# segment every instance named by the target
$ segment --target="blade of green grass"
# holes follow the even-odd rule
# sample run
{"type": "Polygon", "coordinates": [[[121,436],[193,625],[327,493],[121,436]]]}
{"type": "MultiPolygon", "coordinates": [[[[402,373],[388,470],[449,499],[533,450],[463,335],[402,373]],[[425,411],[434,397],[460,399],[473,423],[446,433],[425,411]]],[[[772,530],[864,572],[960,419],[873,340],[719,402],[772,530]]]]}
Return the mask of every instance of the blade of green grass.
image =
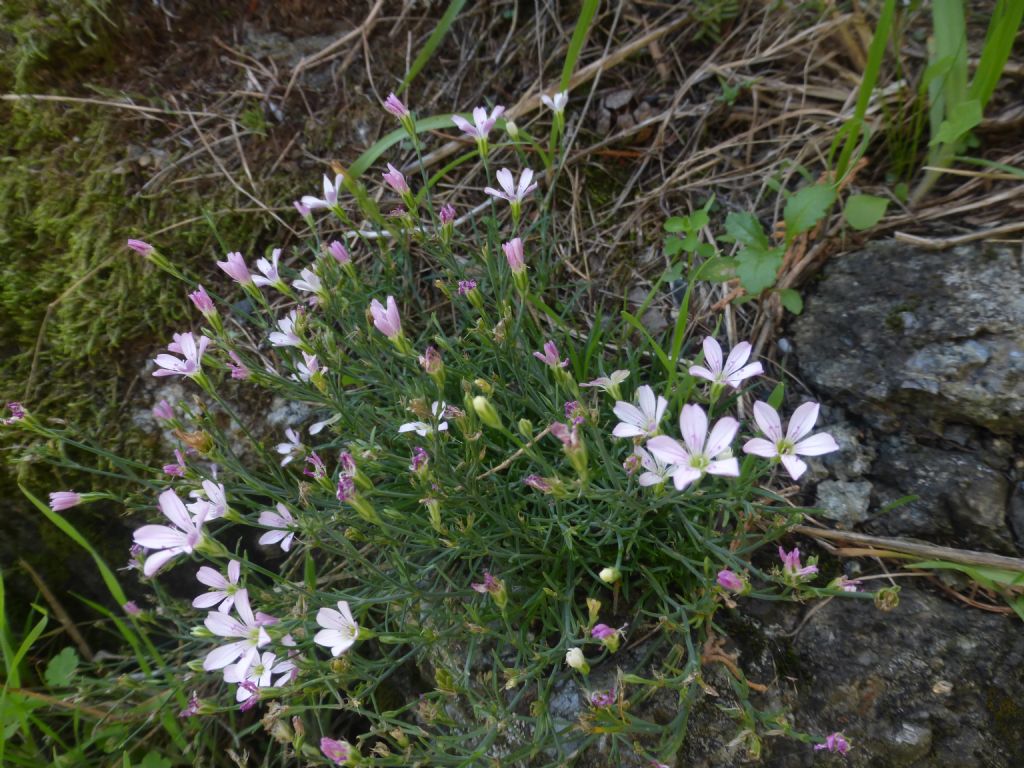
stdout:
{"type": "Polygon", "coordinates": [[[999,0],[989,25],[981,57],[967,95],[968,99],[977,99],[984,107],[988,102],[997,85],[1007,61],[1012,52],[1014,43],[1024,15],[1024,3],[1020,0],[999,0]]]}
{"type": "Polygon", "coordinates": [[[400,95],[405,92],[413,80],[428,62],[450,29],[453,23],[465,4],[466,0],[453,0],[437,24],[426,42],[415,58],[397,92],[400,95]]]}
{"type": "Polygon", "coordinates": [[[561,76],[560,90],[567,90],[573,73],[584,45],[589,34],[592,21],[600,4],[600,0],[585,0],[568,48],[561,76]]]}
{"type": "MultiPolygon", "coordinates": [[[[347,169],[347,173],[350,178],[354,179],[365,173],[374,162],[382,156],[384,152],[409,136],[404,129],[399,128],[387,134],[362,153],[352,165],[347,169]]],[[[436,115],[415,121],[416,133],[422,133],[452,126],[451,115],[436,115]]]]}

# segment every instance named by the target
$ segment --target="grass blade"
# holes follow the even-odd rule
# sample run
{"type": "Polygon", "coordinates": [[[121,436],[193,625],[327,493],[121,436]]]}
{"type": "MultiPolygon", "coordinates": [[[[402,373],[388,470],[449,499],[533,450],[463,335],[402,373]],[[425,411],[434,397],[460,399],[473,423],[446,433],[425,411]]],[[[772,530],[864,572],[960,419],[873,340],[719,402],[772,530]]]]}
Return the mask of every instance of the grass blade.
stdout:
{"type": "Polygon", "coordinates": [[[567,90],[578,60],[590,31],[592,21],[600,4],[600,0],[585,0],[582,8],[569,45],[562,71],[560,90],[567,90]]]}
{"type": "Polygon", "coordinates": [[[450,29],[453,23],[465,4],[466,0],[453,0],[434,29],[426,42],[415,58],[398,91],[399,96],[407,90],[412,81],[428,62],[450,29]]]}

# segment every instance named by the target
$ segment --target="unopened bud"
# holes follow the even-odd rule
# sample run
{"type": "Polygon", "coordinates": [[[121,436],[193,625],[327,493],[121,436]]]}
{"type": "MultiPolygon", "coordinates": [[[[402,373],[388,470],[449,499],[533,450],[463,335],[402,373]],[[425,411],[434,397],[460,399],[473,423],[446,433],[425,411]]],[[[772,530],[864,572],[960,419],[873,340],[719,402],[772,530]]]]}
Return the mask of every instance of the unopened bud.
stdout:
{"type": "Polygon", "coordinates": [[[565,659],[565,663],[570,667],[580,672],[585,675],[589,673],[590,669],[589,665],[586,660],[581,649],[577,648],[571,648],[566,652],[565,659]]]}
{"type": "Polygon", "coordinates": [[[472,405],[474,410],[483,423],[495,429],[502,429],[502,422],[500,416],[497,411],[488,399],[481,395],[477,395],[472,400],[472,405]]]}
{"type": "Polygon", "coordinates": [[[599,577],[605,584],[613,584],[617,582],[621,579],[621,571],[616,567],[605,567],[599,572],[599,577]]]}

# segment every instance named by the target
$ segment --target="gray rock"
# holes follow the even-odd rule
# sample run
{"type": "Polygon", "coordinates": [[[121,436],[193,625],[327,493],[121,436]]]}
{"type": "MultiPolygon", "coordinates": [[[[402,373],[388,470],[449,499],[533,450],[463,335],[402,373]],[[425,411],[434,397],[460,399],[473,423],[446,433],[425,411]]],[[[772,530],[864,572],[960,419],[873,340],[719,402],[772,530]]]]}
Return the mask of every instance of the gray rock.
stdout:
{"type": "Polygon", "coordinates": [[[875,492],[882,507],[910,495],[917,496],[914,500],[873,516],[866,527],[869,532],[890,535],[905,535],[937,540],[949,540],[961,545],[1009,554],[1016,554],[1012,534],[1007,524],[1010,487],[1005,472],[994,468],[973,453],[941,450],[888,439],[882,443],[874,470],[875,492]]]}
{"type": "MultiPolygon", "coordinates": [[[[968,610],[927,592],[904,588],[899,606],[890,613],[881,613],[868,602],[836,599],[812,615],[794,642],[796,655],[790,673],[802,681],[793,690],[791,704],[797,729],[821,735],[840,729],[854,746],[842,764],[855,768],[938,768],[942,766],[1008,768],[1024,764],[1024,729],[1020,729],[1024,691],[1024,637],[1017,619],[968,610]]],[[[765,764],[771,768],[813,764],[806,747],[781,739],[765,764]]]]}
{"type": "Polygon", "coordinates": [[[914,427],[934,430],[947,421],[972,423],[1000,434],[1024,434],[1024,277],[1020,260],[1011,249],[986,246],[966,247],[940,253],[919,251],[895,242],[882,242],[835,260],[807,299],[805,311],[793,324],[800,371],[812,389],[835,397],[854,411],[870,418],[875,425],[892,428],[908,420],[914,427]]]}
{"type": "Polygon", "coordinates": [[[837,522],[841,528],[850,528],[867,520],[872,490],[872,484],[866,481],[856,482],[825,480],[817,486],[817,497],[815,505],[820,511],[821,516],[837,522]]]}

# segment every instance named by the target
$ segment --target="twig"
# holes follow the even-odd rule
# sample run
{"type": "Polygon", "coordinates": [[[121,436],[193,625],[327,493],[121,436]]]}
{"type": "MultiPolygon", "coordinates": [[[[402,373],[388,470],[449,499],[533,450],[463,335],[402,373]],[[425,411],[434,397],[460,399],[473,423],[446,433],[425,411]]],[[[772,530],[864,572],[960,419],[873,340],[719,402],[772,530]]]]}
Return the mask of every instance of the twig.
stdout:
{"type": "Polygon", "coordinates": [[[794,533],[836,541],[843,541],[898,553],[907,554],[928,559],[938,559],[962,564],[983,566],[1020,572],[1024,572],[1024,559],[971,550],[960,549],[889,537],[881,537],[858,533],[800,525],[790,528],[794,533]]]}
{"type": "Polygon", "coordinates": [[[95,655],[62,605],[37,572],[25,559],[19,558],[18,563],[28,574],[43,597],[50,606],[55,616],[78,648],[81,654],[87,661],[92,662],[95,655]]]}
{"type": "Polygon", "coordinates": [[[1024,222],[1015,222],[987,229],[947,238],[928,238],[898,231],[894,233],[894,238],[899,241],[930,250],[942,250],[966,243],[1012,233],[1024,230],[1024,222]]]}

